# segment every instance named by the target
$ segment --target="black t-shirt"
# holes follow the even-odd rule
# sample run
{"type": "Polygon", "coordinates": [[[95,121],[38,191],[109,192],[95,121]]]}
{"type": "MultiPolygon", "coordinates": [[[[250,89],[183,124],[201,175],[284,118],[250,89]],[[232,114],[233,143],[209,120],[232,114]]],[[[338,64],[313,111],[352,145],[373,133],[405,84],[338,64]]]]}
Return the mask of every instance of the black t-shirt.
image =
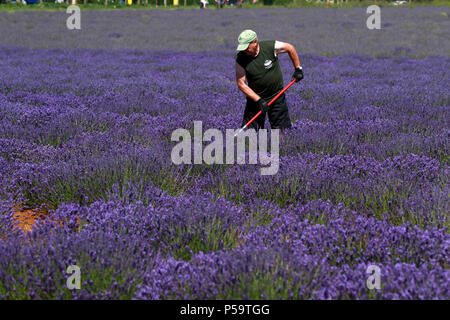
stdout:
{"type": "Polygon", "coordinates": [[[284,85],[280,66],[274,51],[275,41],[263,41],[259,42],[260,50],[256,57],[251,57],[247,55],[242,51],[237,54],[235,58],[237,63],[246,71],[246,75],[249,87],[262,98],[268,102],[271,99],[283,89],[284,85]]]}

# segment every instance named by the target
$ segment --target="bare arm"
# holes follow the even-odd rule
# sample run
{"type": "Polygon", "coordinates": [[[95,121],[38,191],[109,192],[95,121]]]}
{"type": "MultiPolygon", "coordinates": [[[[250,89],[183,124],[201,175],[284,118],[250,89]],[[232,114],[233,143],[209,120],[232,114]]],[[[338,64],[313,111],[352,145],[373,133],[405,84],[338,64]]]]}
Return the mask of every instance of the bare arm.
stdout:
{"type": "Polygon", "coordinates": [[[260,96],[258,95],[247,85],[246,80],[246,76],[244,68],[237,63],[236,64],[236,80],[238,88],[249,98],[256,102],[260,99],[260,96]]]}
{"type": "Polygon", "coordinates": [[[288,53],[290,58],[291,59],[294,66],[294,68],[300,67],[300,61],[297,53],[295,49],[291,44],[283,42],[277,41],[275,41],[275,55],[281,54],[284,53],[288,53]]]}

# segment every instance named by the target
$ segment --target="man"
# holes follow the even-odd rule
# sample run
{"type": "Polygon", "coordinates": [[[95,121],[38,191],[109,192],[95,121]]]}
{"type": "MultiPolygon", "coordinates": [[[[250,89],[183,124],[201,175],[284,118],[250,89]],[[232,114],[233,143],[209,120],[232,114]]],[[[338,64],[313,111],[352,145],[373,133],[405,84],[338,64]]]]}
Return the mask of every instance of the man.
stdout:
{"type": "Polygon", "coordinates": [[[239,36],[238,40],[239,44],[237,48],[239,52],[236,56],[236,79],[238,88],[246,95],[247,100],[242,125],[243,126],[262,109],[262,114],[251,123],[248,127],[257,130],[264,128],[265,117],[268,112],[269,121],[272,129],[280,129],[283,137],[283,130],[291,127],[291,123],[286,103],[285,94],[281,95],[269,108],[268,102],[280,92],[284,87],[282,75],[278,59],[278,54],[288,53],[295,69],[293,77],[297,82],[303,79],[303,73],[297,53],[294,47],[288,43],[277,41],[258,41],[256,33],[251,30],[244,30],[239,36]]]}

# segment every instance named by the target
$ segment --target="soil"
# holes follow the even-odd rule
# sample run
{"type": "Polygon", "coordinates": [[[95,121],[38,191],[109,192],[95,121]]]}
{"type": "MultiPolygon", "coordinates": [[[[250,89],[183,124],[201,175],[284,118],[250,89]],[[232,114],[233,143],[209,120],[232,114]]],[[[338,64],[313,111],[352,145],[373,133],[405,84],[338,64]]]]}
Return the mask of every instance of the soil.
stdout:
{"type": "Polygon", "coordinates": [[[15,227],[22,229],[26,233],[32,231],[33,226],[38,222],[38,219],[44,219],[48,215],[48,211],[44,209],[31,209],[25,210],[19,205],[14,206],[14,212],[13,216],[15,227]]]}
{"type": "MultiPolygon", "coordinates": [[[[40,219],[44,221],[49,214],[50,207],[43,205],[38,209],[28,209],[24,210],[22,205],[17,205],[13,207],[14,211],[13,217],[14,223],[16,229],[18,228],[22,230],[25,234],[31,231],[40,219]]],[[[78,215],[77,220],[78,229],[81,230],[80,218],[78,215]]],[[[63,227],[63,221],[59,220],[59,226],[63,227]]],[[[57,222],[54,218],[49,220],[53,222],[57,222]]]]}

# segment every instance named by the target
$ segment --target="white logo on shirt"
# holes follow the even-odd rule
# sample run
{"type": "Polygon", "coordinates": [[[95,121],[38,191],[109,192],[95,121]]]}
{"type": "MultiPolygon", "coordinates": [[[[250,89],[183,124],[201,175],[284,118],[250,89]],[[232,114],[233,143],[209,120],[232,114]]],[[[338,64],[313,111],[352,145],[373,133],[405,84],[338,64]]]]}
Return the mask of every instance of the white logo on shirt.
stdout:
{"type": "Polygon", "coordinates": [[[270,69],[273,65],[271,60],[266,60],[264,63],[265,69],[270,69]]]}

